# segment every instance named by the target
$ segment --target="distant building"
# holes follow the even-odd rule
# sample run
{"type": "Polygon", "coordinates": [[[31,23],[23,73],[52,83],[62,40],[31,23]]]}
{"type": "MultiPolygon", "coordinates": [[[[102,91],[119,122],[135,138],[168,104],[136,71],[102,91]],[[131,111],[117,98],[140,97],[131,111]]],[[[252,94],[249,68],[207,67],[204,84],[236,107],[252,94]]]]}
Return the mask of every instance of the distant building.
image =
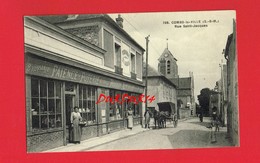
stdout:
{"type": "MultiPolygon", "coordinates": [[[[148,64],[148,71],[147,75],[148,85],[148,89],[147,94],[151,96],[154,95],[156,100],[151,103],[147,102],[147,107],[151,110],[159,110],[158,105],[158,103],[165,102],[169,102],[173,104],[173,108],[177,113],[177,89],[175,84],[173,83],[162,74],[150,66],[148,64]]],[[[146,69],[144,67],[144,74],[145,74],[146,69]]],[[[144,80],[145,80],[145,76],[144,76],[144,80]]]]}
{"type": "Polygon", "coordinates": [[[173,55],[168,49],[169,48],[165,48],[165,49],[162,54],[159,58],[158,71],[162,74],[167,78],[169,79],[174,78],[178,78],[178,69],[177,60],[173,55]]]}
{"type": "Polygon", "coordinates": [[[230,136],[234,145],[239,145],[239,124],[238,117],[239,119],[238,99],[238,81],[237,72],[238,68],[237,64],[237,60],[236,39],[236,24],[234,19],[233,26],[233,33],[229,35],[227,41],[224,55],[226,59],[227,63],[226,62],[227,68],[227,85],[226,89],[227,95],[227,122],[228,136],[230,136]]]}
{"type": "Polygon", "coordinates": [[[190,72],[189,77],[179,77],[178,73],[178,69],[177,60],[169,50],[167,47],[163,52],[162,54],[159,58],[158,71],[171,81],[173,83],[177,86],[177,100],[179,100],[182,102],[181,109],[185,110],[189,109],[189,112],[185,111],[186,113],[185,117],[193,115],[196,115],[196,108],[194,94],[194,81],[193,74],[194,73],[190,72]]]}

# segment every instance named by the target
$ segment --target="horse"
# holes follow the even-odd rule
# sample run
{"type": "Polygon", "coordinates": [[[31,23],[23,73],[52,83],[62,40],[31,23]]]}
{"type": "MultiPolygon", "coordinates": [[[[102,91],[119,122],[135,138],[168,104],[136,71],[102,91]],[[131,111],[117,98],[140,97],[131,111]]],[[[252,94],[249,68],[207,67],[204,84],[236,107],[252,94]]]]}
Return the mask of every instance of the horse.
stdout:
{"type": "Polygon", "coordinates": [[[156,110],[155,110],[153,114],[155,126],[155,130],[157,127],[158,124],[158,128],[166,128],[166,114],[164,112],[160,112],[156,110]]]}

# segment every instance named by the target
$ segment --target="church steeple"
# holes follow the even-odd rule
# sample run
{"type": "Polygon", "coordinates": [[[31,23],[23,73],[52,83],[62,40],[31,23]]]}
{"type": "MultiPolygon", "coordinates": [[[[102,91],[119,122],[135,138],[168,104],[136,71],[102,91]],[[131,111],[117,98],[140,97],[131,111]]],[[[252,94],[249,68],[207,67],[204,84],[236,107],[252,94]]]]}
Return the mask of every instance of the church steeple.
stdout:
{"type": "Polygon", "coordinates": [[[166,44],[167,43],[166,49],[167,48],[168,50],[168,38],[165,40],[167,40],[166,44]]]}
{"type": "Polygon", "coordinates": [[[161,74],[165,75],[165,77],[170,79],[172,78],[176,78],[178,75],[178,71],[177,60],[169,50],[168,47],[168,38],[166,39],[167,43],[166,41],[166,47],[161,55],[158,60],[159,60],[158,69],[158,70],[161,74]]]}

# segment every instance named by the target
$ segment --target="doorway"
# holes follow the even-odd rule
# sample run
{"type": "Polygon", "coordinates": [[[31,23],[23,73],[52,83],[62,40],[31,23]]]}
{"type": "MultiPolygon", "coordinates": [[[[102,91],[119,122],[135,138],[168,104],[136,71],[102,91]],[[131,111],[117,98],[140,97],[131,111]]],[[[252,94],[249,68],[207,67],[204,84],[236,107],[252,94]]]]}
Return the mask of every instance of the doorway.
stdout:
{"type": "Polygon", "coordinates": [[[65,94],[65,101],[66,117],[66,142],[68,143],[72,141],[70,141],[71,139],[71,122],[70,118],[71,116],[71,112],[72,112],[75,105],[75,95],[67,94],[65,94]]]}

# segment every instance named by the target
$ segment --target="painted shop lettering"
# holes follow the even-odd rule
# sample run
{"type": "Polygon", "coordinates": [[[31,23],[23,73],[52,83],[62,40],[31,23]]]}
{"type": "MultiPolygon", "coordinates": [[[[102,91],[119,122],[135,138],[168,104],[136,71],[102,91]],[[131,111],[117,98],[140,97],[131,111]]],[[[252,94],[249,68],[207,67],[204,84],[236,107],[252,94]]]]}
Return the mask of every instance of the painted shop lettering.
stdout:
{"type": "Polygon", "coordinates": [[[48,67],[44,65],[40,65],[28,64],[26,68],[26,71],[29,72],[38,72],[45,73],[49,73],[51,69],[48,67]]]}
{"type": "Polygon", "coordinates": [[[52,76],[60,78],[67,78],[73,80],[77,80],[78,76],[79,76],[78,72],[73,72],[65,68],[61,68],[58,66],[54,66],[53,73],[52,71],[52,76]]]}
{"type": "Polygon", "coordinates": [[[127,94],[123,94],[122,96],[119,94],[115,95],[114,97],[110,96],[106,96],[106,95],[101,93],[99,96],[98,100],[97,100],[96,104],[98,104],[102,102],[104,102],[108,103],[108,102],[112,104],[117,103],[121,104],[127,101],[132,103],[137,104],[140,102],[146,103],[148,101],[150,103],[151,103],[155,100],[155,96],[149,96],[149,95],[145,97],[145,96],[146,95],[142,94],[138,96],[130,96],[127,94]]]}

